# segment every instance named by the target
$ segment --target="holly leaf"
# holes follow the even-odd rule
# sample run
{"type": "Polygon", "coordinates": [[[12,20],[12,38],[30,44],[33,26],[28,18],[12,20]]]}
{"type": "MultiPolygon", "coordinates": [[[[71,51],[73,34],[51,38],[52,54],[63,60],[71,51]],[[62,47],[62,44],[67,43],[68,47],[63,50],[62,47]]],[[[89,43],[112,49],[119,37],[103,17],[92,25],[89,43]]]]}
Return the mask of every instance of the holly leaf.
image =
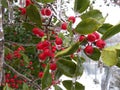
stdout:
{"type": "Polygon", "coordinates": [[[40,2],[45,3],[51,3],[55,1],[56,0],[39,0],[40,2]]]}
{"type": "Polygon", "coordinates": [[[81,15],[81,19],[84,20],[88,18],[93,18],[100,22],[101,23],[103,23],[105,19],[104,18],[102,15],[102,13],[98,10],[91,10],[81,15]]]}
{"type": "Polygon", "coordinates": [[[118,60],[117,55],[117,50],[116,52],[115,47],[111,46],[110,47],[104,48],[101,53],[101,57],[104,64],[108,66],[112,66],[117,64],[118,60]]]}
{"type": "Polygon", "coordinates": [[[26,30],[33,31],[31,30],[35,27],[31,24],[26,22],[22,24],[24,25],[22,26],[24,26],[26,30]]]}
{"type": "Polygon", "coordinates": [[[54,85],[55,90],[63,90],[60,86],[56,85],[54,85]]]}
{"type": "Polygon", "coordinates": [[[27,8],[27,15],[31,21],[35,23],[38,27],[41,27],[42,23],[41,18],[39,11],[35,5],[29,5],[27,8]]]}
{"type": "Polygon", "coordinates": [[[56,53],[55,57],[59,57],[68,55],[72,54],[78,50],[80,43],[81,42],[76,42],[76,43],[69,47],[63,50],[56,53]]]}
{"type": "Polygon", "coordinates": [[[76,68],[76,64],[74,62],[67,60],[65,60],[61,59],[57,61],[57,66],[60,71],[65,75],[69,77],[73,77],[75,73],[76,68]]]}
{"type": "Polygon", "coordinates": [[[74,87],[74,90],[85,90],[85,87],[81,84],[79,82],[75,82],[73,86],[73,84],[72,80],[64,80],[62,83],[67,90],[73,90],[74,87]],[[75,84],[75,88],[74,86],[75,84]]]}
{"type": "Polygon", "coordinates": [[[44,72],[44,74],[42,80],[42,90],[44,90],[51,85],[52,81],[52,77],[50,73],[49,72],[49,64],[48,64],[45,69],[44,72]]]}
{"type": "Polygon", "coordinates": [[[90,0],[75,0],[74,7],[75,10],[81,13],[87,9],[90,3],[90,0]]]}
{"type": "Polygon", "coordinates": [[[98,30],[98,29],[102,24],[95,19],[93,18],[88,18],[84,20],[79,23],[75,29],[76,32],[80,34],[88,34],[98,30]]]}
{"type": "Polygon", "coordinates": [[[109,29],[110,28],[114,25],[108,24],[110,23],[106,23],[102,25],[97,31],[102,34],[106,34],[104,33],[107,32],[109,29]]]}
{"type": "Polygon", "coordinates": [[[25,83],[23,83],[23,90],[29,90],[29,86],[25,83]]]}
{"type": "Polygon", "coordinates": [[[104,33],[102,37],[103,40],[105,40],[111,37],[120,32],[120,24],[113,26],[110,28],[109,29],[109,30],[104,33]]]}
{"type": "Polygon", "coordinates": [[[83,67],[81,58],[78,57],[77,62],[75,73],[74,77],[75,76],[76,77],[77,76],[81,76],[83,73],[84,68],[83,67]]]}

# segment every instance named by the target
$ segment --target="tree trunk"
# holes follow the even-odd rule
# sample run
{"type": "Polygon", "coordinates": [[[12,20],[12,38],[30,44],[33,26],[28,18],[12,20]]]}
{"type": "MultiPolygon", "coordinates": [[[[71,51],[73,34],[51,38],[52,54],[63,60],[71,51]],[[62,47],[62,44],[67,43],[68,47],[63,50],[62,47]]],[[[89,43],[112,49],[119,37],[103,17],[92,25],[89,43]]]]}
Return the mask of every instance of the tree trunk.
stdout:
{"type": "Polygon", "coordinates": [[[2,25],[2,7],[1,0],[0,1],[0,86],[1,86],[4,80],[4,73],[3,69],[4,55],[4,35],[2,25]]]}

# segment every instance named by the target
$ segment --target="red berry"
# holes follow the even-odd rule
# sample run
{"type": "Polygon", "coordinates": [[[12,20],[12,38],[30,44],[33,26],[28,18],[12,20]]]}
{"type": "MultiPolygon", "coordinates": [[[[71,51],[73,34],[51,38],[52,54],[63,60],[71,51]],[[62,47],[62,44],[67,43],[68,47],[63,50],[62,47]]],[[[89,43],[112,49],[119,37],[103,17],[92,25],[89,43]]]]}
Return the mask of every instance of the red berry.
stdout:
{"type": "Polygon", "coordinates": [[[44,64],[40,65],[44,68],[46,67],[46,64],[42,63],[44,64]]]}
{"type": "Polygon", "coordinates": [[[21,58],[21,55],[19,51],[14,51],[14,57],[17,58],[21,58]]]}
{"type": "Polygon", "coordinates": [[[16,82],[15,81],[15,79],[11,78],[10,81],[12,83],[16,82]]]}
{"type": "Polygon", "coordinates": [[[65,22],[61,24],[61,29],[66,30],[67,28],[67,23],[65,22]]]}
{"type": "Polygon", "coordinates": [[[45,8],[42,8],[41,10],[41,14],[45,16],[45,8]]]}
{"type": "Polygon", "coordinates": [[[99,33],[95,32],[92,33],[96,36],[96,39],[99,39],[100,37],[99,33]]]}
{"type": "Polygon", "coordinates": [[[19,46],[21,47],[18,47],[17,51],[25,51],[25,48],[23,46],[19,46]]]}
{"type": "Polygon", "coordinates": [[[8,83],[9,83],[9,79],[6,79],[5,82],[8,83]]]}
{"type": "Polygon", "coordinates": [[[13,78],[16,79],[17,77],[17,75],[14,75],[13,78]]]}
{"type": "Polygon", "coordinates": [[[45,8],[45,15],[47,16],[51,16],[52,12],[51,13],[51,9],[47,8],[45,8]]]}
{"type": "Polygon", "coordinates": [[[70,16],[68,19],[68,21],[73,22],[71,23],[75,23],[76,19],[74,16],[70,16]]]}
{"type": "Polygon", "coordinates": [[[33,33],[34,34],[39,37],[43,37],[44,36],[44,32],[40,29],[35,27],[35,29],[34,27],[32,31],[33,33]]]}
{"type": "Polygon", "coordinates": [[[56,63],[51,63],[50,66],[51,71],[52,70],[56,70],[57,66],[56,63]]]}
{"type": "Polygon", "coordinates": [[[96,42],[96,46],[100,48],[101,49],[105,47],[105,41],[100,39],[101,40],[97,40],[96,42]]]}
{"type": "Polygon", "coordinates": [[[54,53],[56,50],[56,46],[52,46],[52,52],[54,53]]]}
{"type": "Polygon", "coordinates": [[[33,63],[31,60],[29,63],[30,67],[33,63]]]}
{"type": "Polygon", "coordinates": [[[50,49],[46,49],[45,48],[44,53],[46,56],[51,56],[51,54],[52,54],[50,49]]]}
{"type": "Polygon", "coordinates": [[[10,60],[13,59],[13,55],[10,53],[8,53],[5,57],[6,60],[10,60]]]}
{"type": "Polygon", "coordinates": [[[10,78],[10,73],[6,73],[5,77],[8,78],[10,78]]]}
{"type": "Polygon", "coordinates": [[[46,55],[43,53],[42,53],[38,55],[39,59],[43,61],[46,59],[46,55]]]}
{"type": "Polygon", "coordinates": [[[15,86],[15,87],[17,90],[19,86],[18,85],[17,83],[15,86]]]}
{"type": "Polygon", "coordinates": [[[45,47],[43,48],[48,47],[50,46],[50,42],[48,40],[44,40],[46,41],[43,41],[43,45],[45,47]]]}
{"type": "Polygon", "coordinates": [[[31,0],[26,0],[26,6],[28,6],[32,4],[31,0]]]}
{"type": "Polygon", "coordinates": [[[93,34],[88,34],[87,39],[89,40],[87,41],[94,42],[96,40],[96,36],[93,34]]]}
{"type": "Polygon", "coordinates": [[[91,45],[87,45],[89,46],[86,46],[84,50],[86,54],[90,55],[93,54],[94,49],[93,48],[91,45]]]}
{"type": "Polygon", "coordinates": [[[19,8],[20,12],[21,10],[21,15],[25,15],[26,13],[26,8],[19,8]]]}
{"type": "Polygon", "coordinates": [[[82,42],[86,37],[83,35],[82,35],[79,37],[79,41],[82,42]]]}
{"type": "Polygon", "coordinates": [[[61,38],[56,38],[55,42],[57,45],[61,45],[63,42],[61,38]]]}
{"type": "Polygon", "coordinates": [[[43,72],[39,72],[38,77],[41,78],[43,77],[44,73],[43,72]]]}
{"type": "Polygon", "coordinates": [[[44,47],[42,42],[39,42],[36,46],[36,47],[38,50],[42,50],[44,47]]]}

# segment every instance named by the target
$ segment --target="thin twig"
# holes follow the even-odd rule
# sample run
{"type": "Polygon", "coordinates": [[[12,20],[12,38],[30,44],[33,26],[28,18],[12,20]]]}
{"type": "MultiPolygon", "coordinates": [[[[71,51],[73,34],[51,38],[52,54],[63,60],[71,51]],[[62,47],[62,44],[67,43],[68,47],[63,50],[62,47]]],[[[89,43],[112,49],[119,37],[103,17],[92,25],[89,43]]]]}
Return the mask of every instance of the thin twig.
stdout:
{"type": "Polygon", "coordinates": [[[23,79],[28,80],[26,81],[30,83],[28,84],[32,84],[31,85],[36,87],[38,90],[42,90],[40,86],[27,77],[17,71],[12,67],[6,63],[4,61],[4,66],[9,68],[9,70],[10,70],[16,74],[17,74],[17,76],[23,79]]]}

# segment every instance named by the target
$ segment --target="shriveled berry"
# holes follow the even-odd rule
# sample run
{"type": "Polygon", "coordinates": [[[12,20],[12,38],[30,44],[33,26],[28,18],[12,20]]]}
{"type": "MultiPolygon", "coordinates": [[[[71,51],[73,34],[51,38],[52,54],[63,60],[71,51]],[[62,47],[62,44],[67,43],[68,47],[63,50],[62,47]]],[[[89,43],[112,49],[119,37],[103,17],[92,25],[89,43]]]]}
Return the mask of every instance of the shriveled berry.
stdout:
{"type": "Polygon", "coordinates": [[[87,39],[88,41],[93,42],[96,40],[96,36],[93,34],[88,34],[87,39]]]}
{"type": "Polygon", "coordinates": [[[96,41],[96,46],[100,48],[100,49],[104,48],[106,43],[105,42],[105,41],[101,39],[96,41]]]}
{"type": "Polygon", "coordinates": [[[39,72],[38,77],[41,78],[43,77],[44,73],[45,72],[39,72]]]}
{"type": "Polygon", "coordinates": [[[57,66],[56,63],[51,63],[50,66],[51,71],[52,70],[56,70],[57,66]]]}
{"type": "Polygon", "coordinates": [[[86,37],[83,35],[82,35],[79,37],[79,41],[82,42],[86,37]]]}
{"type": "Polygon", "coordinates": [[[87,45],[89,46],[86,46],[84,50],[86,54],[90,55],[93,54],[94,49],[93,48],[91,45],[87,45]]]}
{"type": "Polygon", "coordinates": [[[68,19],[68,21],[73,22],[71,23],[75,23],[76,19],[74,16],[70,16],[68,19]]]}
{"type": "Polygon", "coordinates": [[[62,38],[56,38],[55,42],[57,45],[61,45],[63,43],[62,38]]]}
{"type": "Polygon", "coordinates": [[[13,55],[10,53],[8,53],[5,57],[6,60],[12,60],[13,59],[13,55]]]}
{"type": "Polygon", "coordinates": [[[65,22],[61,24],[61,29],[66,30],[67,28],[67,23],[65,22]]]}

